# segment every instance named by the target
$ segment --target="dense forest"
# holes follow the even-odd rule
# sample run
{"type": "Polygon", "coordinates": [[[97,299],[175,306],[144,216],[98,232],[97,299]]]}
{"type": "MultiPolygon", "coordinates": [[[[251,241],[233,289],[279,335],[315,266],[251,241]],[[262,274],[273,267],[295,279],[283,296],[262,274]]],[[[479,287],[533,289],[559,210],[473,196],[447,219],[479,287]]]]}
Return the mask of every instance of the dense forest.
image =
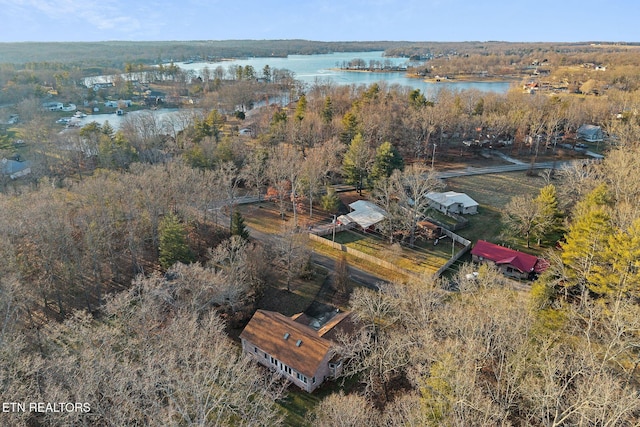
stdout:
{"type": "MultiPolygon", "coordinates": [[[[522,292],[493,267],[465,265],[445,278],[423,277],[381,285],[378,291],[356,285],[344,305],[354,313],[357,329],[338,341],[346,365],[335,392],[325,396],[303,415],[306,425],[396,425],[631,426],[640,424],[640,182],[635,175],[640,161],[640,100],[630,47],[585,47],[586,51],[538,51],[538,46],[500,45],[504,55],[559,64],[605,63],[608,70],[556,68],[544,79],[566,72],[573,90],[527,93],[517,84],[506,94],[442,90],[429,99],[418,90],[378,83],[370,86],[302,85],[281,69],[274,80],[261,69],[195,79],[174,69],[174,76],[142,88],[124,80],[100,93],[81,86],[67,73],[54,78],[56,95],[68,103],[130,97],[143,110],[145,88],[164,92],[181,111],[174,119],[161,121],[152,114],[127,115],[120,129],[95,123],[61,132],[56,113],[42,110],[49,64],[3,66],[3,94],[13,105],[2,110],[2,123],[15,113],[20,121],[0,126],[0,157],[28,159],[32,173],[18,179],[0,176],[0,394],[14,402],[88,402],[90,411],[2,413],[3,425],[291,425],[291,416],[281,403],[293,392],[282,380],[243,357],[233,337],[258,307],[267,287],[288,291],[292,281],[315,274],[309,266],[309,251],[294,228],[317,209],[329,218],[338,211],[336,196],[325,188],[334,183],[351,183],[399,219],[384,224],[383,237],[393,243],[413,244],[417,203],[406,204],[412,190],[439,189],[431,169],[482,157],[483,145],[528,162],[574,156],[575,132],[585,123],[601,126],[608,138],[593,146],[605,159],[539,174],[547,189],[534,199],[513,200],[509,210],[518,204],[552,214],[504,218],[504,230],[522,244],[522,226],[533,217],[532,250],[550,259],[550,268],[522,292]],[[240,195],[269,196],[283,223],[281,240],[267,242],[248,236],[236,203],[240,195]],[[289,102],[251,108],[262,100],[280,95],[289,102]]],[[[187,42],[149,45],[148,61],[171,55],[238,55],[252,43],[238,42],[225,51],[187,42]]],[[[104,43],[120,53],[107,65],[126,73],[123,63],[147,61],[132,54],[139,47],[104,43]]],[[[445,47],[464,66],[488,67],[465,44],[445,47]]],[[[272,54],[301,53],[309,44],[295,41],[263,43],[272,54]]],[[[373,43],[343,46],[360,50],[394,47],[373,43]]],[[[435,53],[406,46],[401,55],[435,53]]],[[[89,44],[85,47],[98,57],[109,54],[89,44]]],[[[428,67],[443,66],[435,56],[428,67]]]]}

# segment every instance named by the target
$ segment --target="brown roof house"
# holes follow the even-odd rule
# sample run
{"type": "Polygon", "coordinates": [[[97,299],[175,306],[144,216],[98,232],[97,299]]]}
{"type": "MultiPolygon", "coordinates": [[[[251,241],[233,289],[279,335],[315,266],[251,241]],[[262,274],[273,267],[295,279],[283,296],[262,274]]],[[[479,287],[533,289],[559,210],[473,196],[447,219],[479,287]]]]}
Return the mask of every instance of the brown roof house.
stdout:
{"type": "Polygon", "coordinates": [[[348,313],[337,314],[330,320],[322,325],[308,325],[304,315],[299,314],[291,318],[276,312],[258,310],[254,315],[240,335],[243,352],[254,359],[259,363],[278,373],[305,391],[310,392],[314,390],[328,378],[334,378],[341,372],[342,362],[336,353],[334,342],[327,338],[334,327],[348,317],[348,313]]]}

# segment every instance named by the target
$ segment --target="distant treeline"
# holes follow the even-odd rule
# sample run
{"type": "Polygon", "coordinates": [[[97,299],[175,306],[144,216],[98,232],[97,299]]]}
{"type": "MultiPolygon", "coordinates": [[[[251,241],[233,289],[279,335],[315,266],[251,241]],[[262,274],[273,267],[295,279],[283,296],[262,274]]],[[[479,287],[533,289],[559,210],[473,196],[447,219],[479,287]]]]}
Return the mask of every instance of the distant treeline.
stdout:
{"type": "Polygon", "coordinates": [[[71,65],[82,68],[92,67],[121,69],[126,64],[154,64],[160,62],[198,60],[214,60],[233,57],[282,57],[293,54],[321,54],[333,52],[350,52],[384,50],[385,56],[429,58],[454,55],[459,56],[481,54],[513,57],[517,56],[544,55],[548,53],[567,54],[579,52],[596,54],[622,52],[639,43],[602,43],[596,42],[574,43],[519,43],[492,41],[488,42],[417,42],[395,41],[333,42],[297,40],[234,40],[212,41],[115,41],[93,42],[34,42],[0,43],[0,65],[11,65],[19,69],[25,66],[32,69],[34,64],[55,64],[58,70],[71,65]]]}
{"type": "Polygon", "coordinates": [[[384,50],[403,46],[406,42],[324,42],[301,40],[227,40],[223,41],[151,41],[147,42],[119,41],[91,42],[40,42],[0,43],[0,61],[17,65],[38,62],[60,62],[80,64],[93,64],[101,66],[121,68],[124,63],[155,63],[168,60],[181,61],[197,58],[201,59],[258,56],[273,56],[282,57],[291,54],[318,54],[336,52],[384,50]]]}

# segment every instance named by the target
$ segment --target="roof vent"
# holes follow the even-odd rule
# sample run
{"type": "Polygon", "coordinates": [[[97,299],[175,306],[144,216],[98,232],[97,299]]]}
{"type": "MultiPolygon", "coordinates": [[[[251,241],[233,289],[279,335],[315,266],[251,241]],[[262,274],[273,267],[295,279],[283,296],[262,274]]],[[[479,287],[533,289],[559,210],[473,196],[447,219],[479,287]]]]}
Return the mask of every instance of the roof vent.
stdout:
{"type": "Polygon", "coordinates": [[[302,343],[302,341],[300,338],[298,341],[297,339],[296,346],[299,347],[300,347],[302,343]]]}
{"type": "Polygon", "coordinates": [[[290,336],[291,335],[287,332],[288,333],[285,333],[283,338],[285,339],[283,340],[287,340],[290,336]]]}

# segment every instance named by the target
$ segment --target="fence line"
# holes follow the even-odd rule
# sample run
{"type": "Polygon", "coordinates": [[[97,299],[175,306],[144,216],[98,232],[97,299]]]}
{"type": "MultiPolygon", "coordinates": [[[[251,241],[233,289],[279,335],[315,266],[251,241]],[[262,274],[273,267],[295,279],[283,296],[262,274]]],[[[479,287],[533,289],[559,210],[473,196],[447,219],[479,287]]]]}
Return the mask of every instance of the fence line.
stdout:
{"type": "MultiPolygon", "coordinates": [[[[394,264],[376,257],[322,237],[313,233],[309,233],[309,239],[316,242],[323,244],[332,248],[352,255],[358,258],[362,259],[389,270],[411,277],[419,277],[419,275],[411,271],[398,267],[394,264]]],[[[454,254],[449,260],[434,273],[435,278],[439,277],[454,263],[467,252],[470,250],[472,242],[456,234],[449,230],[443,229],[443,233],[449,237],[454,241],[464,246],[463,249],[454,254]]]]}
{"type": "Polygon", "coordinates": [[[331,247],[334,249],[342,251],[369,262],[392,271],[408,276],[417,277],[416,273],[403,269],[389,262],[339,243],[334,242],[325,238],[319,236],[309,232],[309,239],[331,247]]]}

